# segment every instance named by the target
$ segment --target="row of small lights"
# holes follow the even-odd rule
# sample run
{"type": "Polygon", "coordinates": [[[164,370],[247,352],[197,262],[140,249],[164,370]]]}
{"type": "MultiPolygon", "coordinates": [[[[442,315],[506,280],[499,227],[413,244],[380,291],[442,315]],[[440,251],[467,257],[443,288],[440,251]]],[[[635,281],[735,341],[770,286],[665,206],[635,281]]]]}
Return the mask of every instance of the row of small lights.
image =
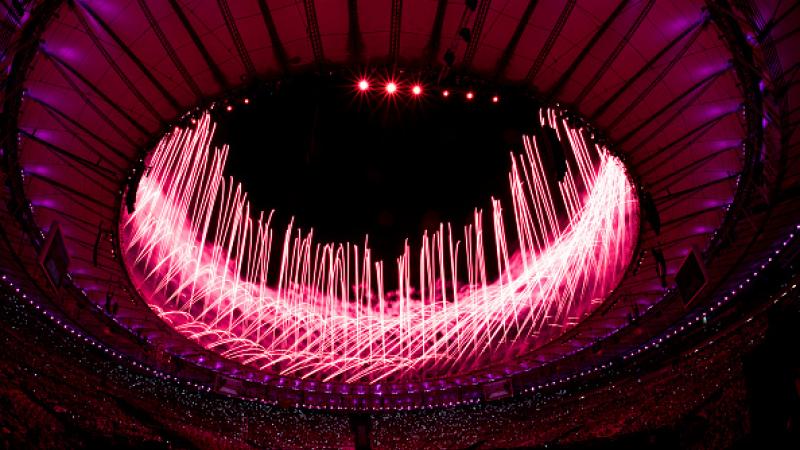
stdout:
{"type": "MultiPolygon", "coordinates": [[[[62,328],[77,338],[105,353],[110,355],[118,360],[122,361],[127,358],[122,354],[117,352],[113,349],[100,343],[88,335],[84,334],[67,324],[66,319],[63,321],[51,312],[41,308],[41,306],[30,298],[3,273],[0,279],[3,282],[23,299],[27,301],[31,307],[40,312],[43,316],[62,328]]],[[[212,387],[189,381],[182,383],[178,378],[131,359],[130,364],[135,367],[143,370],[159,378],[175,381],[178,385],[183,384],[187,386],[193,387],[200,391],[210,392],[212,387]]]]}
{"type": "MultiPolygon", "coordinates": [[[[400,87],[395,81],[390,81],[383,86],[383,91],[389,96],[400,95],[401,91],[400,87]]],[[[367,94],[372,88],[372,86],[368,80],[362,79],[356,86],[361,94],[367,94]]],[[[421,97],[424,91],[422,85],[418,84],[414,84],[409,91],[414,98],[421,97]]],[[[464,91],[464,97],[467,101],[471,101],[475,99],[475,91],[464,91]]],[[[450,97],[451,93],[448,89],[441,90],[441,96],[445,98],[450,97]]],[[[492,103],[500,103],[500,95],[493,95],[491,98],[492,103]]],[[[229,112],[233,111],[233,104],[227,104],[224,110],[229,112]]],[[[250,98],[245,98],[241,101],[246,105],[250,104],[250,98]]],[[[195,123],[194,119],[191,123],[195,123]]]]}
{"type": "MultiPolygon", "coordinates": [[[[398,83],[394,81],[384,82],[381,90],[389,97],[400,95],[403,91],[398,83]]],[[[371,91],[376,90],[373,85],[368,79],[362,78],[357,82],[356,87],[361,94],[366,94],[371,91]]],[[[420,84],[413,84],[408,91],[414,99],[422,97],[425,91],[424,87],[420,84]]],[[[473,90],[468,90],[463,93],[465,100],[472,101],[476,99],[476,94],[473,90]]],[[[451,97],[452,92],[448,89],[440,90],[440,95],[445,98],[451,97]]],[[[494,95],[490,98],[492,103],[499,103],[500,99],[499,95],[494,95]]],[[[234,105],[229,103],[225,106],[225,110],[229,112],[233,111],[234,105]]],[[[250,104],[250,98],[241,99],[243,104],[250,104]]],[[[192,122],[195,123],[194,119],[192,122]]]]}
{"type": "MultiPolygon", "coordinates": [[[[400,85],[395,81],[390,80],[382,84],[382,89],[387,95],[392,96],[400,94],[402,91],[400,85]]],[[[365,94],[373,89],[373,85],[368,78],[361,78],[357,83],[356,87],[360,92],[365,94]]],[[[419,97],[423,95],[424,89],[422,85],[418,83],[414,83],[409,90],[410,94],[415,97],[419,97]]],[[[464,98],[469,101],[474,100],[476,96],[475,92],[471,90],[467,90],[464,94],[464,98]]],[[[446,98],[450,97],[451,93],[449,89],[441,90],[441,96],[446,98]]],[[[494,94],[491,98],[492,103],[499,103],[500,97],[494,94]]]]}

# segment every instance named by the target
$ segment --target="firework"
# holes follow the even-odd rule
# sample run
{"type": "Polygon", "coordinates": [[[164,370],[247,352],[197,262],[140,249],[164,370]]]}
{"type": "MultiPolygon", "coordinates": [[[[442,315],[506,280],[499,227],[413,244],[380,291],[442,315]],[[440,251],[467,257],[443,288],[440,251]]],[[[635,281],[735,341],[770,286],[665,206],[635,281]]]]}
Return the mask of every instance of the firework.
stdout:
{"type": "Polygon", "coordinates": [[[270,213],[252,211],[243,187],[222,174],[229,148],[210,148],[215,128],[207,114],[192,129],[176,129],[162,139],[149,158],[149,169],[140,182],[133,214],[122,214],[123,249],[132,279],[152,309],[178,332],[229,359],[273,373],[306,379],[347,382],[415,381],[478,371],[519,357],[539,345],[552,330],[571,326],[607,296],[619,281],[629,261],[638,231],[638,202],[621,162],[604,148],[585,141],[583,130],[570,128],[552,109],[540,111],[541,126],[553,127],[569,152],[566,176],[558,182],[549,174],[544,143],[534,136],[523,136],[524,152],[510,155],[508,175],[514,223],[507,227],[501,201],[493,199],[488,213],[475,209],[471,223],[459,228],[447,223],[422,236],[413,252],[407,240],[403,252],[390,264],[373,258],[366,237],[363,244],[315,242],[313,230],[298,230],[293,223],[276,235],[270,213]],[[387,289],[390,278],[397,289],[387,289]]]}

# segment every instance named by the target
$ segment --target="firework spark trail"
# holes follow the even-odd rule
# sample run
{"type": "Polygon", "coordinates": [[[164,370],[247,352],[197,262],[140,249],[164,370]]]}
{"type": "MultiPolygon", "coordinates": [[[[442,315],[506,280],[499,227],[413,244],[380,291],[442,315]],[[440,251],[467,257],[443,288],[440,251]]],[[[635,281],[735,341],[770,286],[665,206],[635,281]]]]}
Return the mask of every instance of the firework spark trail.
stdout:
{"type": "Polygon", "coordinates": [[[408,241],[396,262],[397,291],[386,292],[385,263],[373,260],[366,238],[363,245],[314,242],[312,230],[305,233],[290,223],[285,232],[277,266],[277,283],[270,284],[274,238],[271,215],[252,217],[247,196],[239,184],[222,176],[228,148],[210,149],[214,126],[206,114],[193,129],[176,129],[157,145],[138,189],[135,213],[122,215],[125,257],[135,282],[152,308],[179,332],[228,358],[266,370],[306,378],[376,383],[382,380],[420,379],[470,371],[505,360],[535,347],[535,338],[546,326],[563,327],[590,310],[592,304],[608,295],[621,277],[632,253],[638,227],[638,204],[621,162],[600,147],[586,143],[581,130],[570,129],[551,109],[540,112],[541,124],[555,128],[561,140],[568,140],[573,153],[563,181],[555,182],[547,173],[536,137],[523,137],[525,153],[511,156],[509,176],[516,240],[509,240],[500,201],[492,199],[493,249],[487,250],[482,211],[476,209],[460,240],[449,223],[423,235],[418,256],[413,257],[408,241]],[[487,276],[487,258],[495,258],[498,273],[494,282],[487,276]]]}

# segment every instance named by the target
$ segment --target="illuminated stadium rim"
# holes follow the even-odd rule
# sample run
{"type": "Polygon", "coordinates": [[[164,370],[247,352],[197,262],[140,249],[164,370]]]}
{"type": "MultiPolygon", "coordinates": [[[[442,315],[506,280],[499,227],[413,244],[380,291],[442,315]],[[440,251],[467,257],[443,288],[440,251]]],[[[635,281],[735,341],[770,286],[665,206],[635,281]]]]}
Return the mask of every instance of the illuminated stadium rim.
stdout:
{"type": "MultiPolygon", "coordinates": [[[[232,378],[239,378],[244,381],[260,383],[278,388],[286,388],[299,389],[307,391],[330,392],[329,390],[322,391],[323,384],[327,387],[340,386],[352,394],[356,394],[373,392],[385,396],[394,396],[425,391],[458,389],[464,386],[477,385],[509,378],[515,375],[538,368],[549,363],[535,362],[528,364],[537,349],[567,335],[578,327],[585,316],[579,319],[568,329],[554,335],[549,335],[539,343],[528,349],[521,355],[515,357],[513,361],[496,361],[489,365],[456,374],[447,374],[438,379],[426,379],[424,386],[420,381],[408,382],[396,380],[386,385],[392,385],[392,389],[402,386],[401,390],[393,392],[368,389],[368,392],[363,392],[356,386],[364,386],[363,382],[341,382],[329,380],[321,384],[319,380],[303,381],[290,375],[279,375],[262,380],[257,375],[263,371],[256,371],[256,378],[241,376],[249,372],[252,376],[254,369],[250,366],[242,366],[236,361],[220,356],[215,352],[211,352],[212,355],[218,356],[228,363],[232,363],[240,367],[241,371],[233,370],[237,375],[228,375],[232,378]],[[278,379],[282,380],[276,386],[275,382],[278,379]]],[[[639,240],[639,211],[636,215],[637,224],[635,231],[636,237],[625,257],[625,261],[616,273],[617,278],[602,299],[603,302],[610,296],[634,263],[633,255],[638,252],[639,240]]],[[[199,359],[195,356],[206,352],[193,353],[194,357],[188,359],[181,355],[177,355],[188,362],[216,372],[222,367],[218,364],[214,367],[209,367],[214,357],[199,359]]],[[[558,105],[559,111],[589,130],[599,139],[600,133],[576,115],[566,111],[558,105]]],[[[449,87],[445,89],[438,89],[439,93],[448,92],[475,92],[481,95],[481,89],[462,89],[449,87]]],[[[639,195],[627,166],[624,171],[627,182],[630,186],[634,197],[639,195]]],[[[187,118],[195,117],[199,108],[195,108],[182,116],[178,123],[187,123],[187,118]]],[[[206,103],[212,105],[227,105],[233,97],[229,96],[206,103]]],[[[608,152],[616,160],[622,162],[623,158],[616,154],[604,144],[608,152]]],[[[125,261],[121,263],[130,279],[130,269],[125,261]]],[[[490,89],[489,100],[494,98],[498,92],[490,89]]],[[[438,92],[432,88],[425,88],[425,93],[438,92]]],[[[598,302],[588,314],[597,309],[602,302],[598,302]]],[[[332,392],[340,392],[337,387],[332,392]]],[[[143,301],[145,296],[139,293],[143,301]]],[[[409,90],[408,95],[413,95],[409,90]]]]}

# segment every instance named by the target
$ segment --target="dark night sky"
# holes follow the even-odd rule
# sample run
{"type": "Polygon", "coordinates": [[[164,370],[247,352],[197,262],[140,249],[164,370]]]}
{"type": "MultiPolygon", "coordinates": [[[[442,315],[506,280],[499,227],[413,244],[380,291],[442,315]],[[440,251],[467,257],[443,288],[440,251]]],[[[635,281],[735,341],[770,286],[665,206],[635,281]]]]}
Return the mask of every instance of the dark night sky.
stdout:
{"type": "MultiPolygon", "coordinates": [[[[498,105],[491,102],[492,92],[476,91],[476,100],[465,102],[463,92],[455,91],[446,99],[434,88],[427,88],[422,98],[413,99],[409,93],[410,85],[401,85],[394,102],[386,101],[380,86],[374,85],[368,97],[359,95],[352,80],[312,78],[283,83],[279,90],[250,93],[250,105],[238,103],[231,113],[217,107],[216,119],[218,123],[217,143],[228,143],[231,147],[226,173],[241,181],[257,209],[276,210],[276,228],[281,236],[290,217],[295,216],[295,223],[306,229],[313,226],[318,240],[362,242],[367,232],[375,257],[391,261],[401,252],[404,238],[409,237],[413,248],[424,229],[433,230],[440,221],[452,221],[455,230],[470,222],[473,207],[482,207],[486,213],[484,223],[490,233],[490,196],[508,199],[509,150],[521,150],[521,128],[535,120],[537,105],[526,99],[502,98],[498,105]]],[[[512,204],[506,199],[504,206],[509,213],[512,204]]]]}

